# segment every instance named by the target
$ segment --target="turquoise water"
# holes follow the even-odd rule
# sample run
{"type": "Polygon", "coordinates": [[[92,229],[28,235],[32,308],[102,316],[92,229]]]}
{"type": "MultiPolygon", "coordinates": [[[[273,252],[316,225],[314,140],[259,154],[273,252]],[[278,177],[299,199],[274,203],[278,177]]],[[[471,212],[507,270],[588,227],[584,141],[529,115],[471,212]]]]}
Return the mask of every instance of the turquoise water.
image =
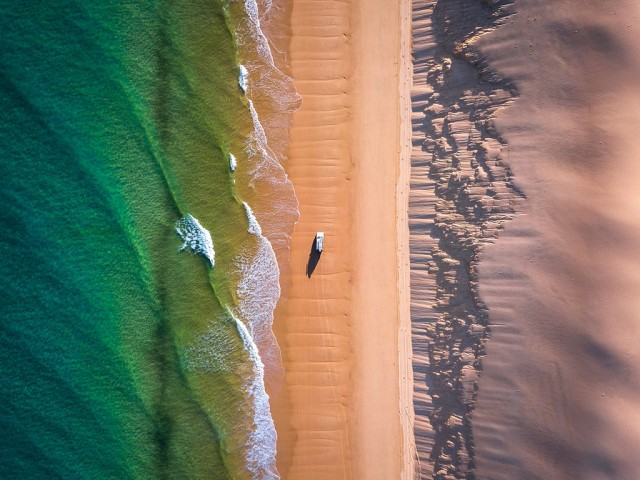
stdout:
{"type": "Polygon", "coordinates": [[[297,213],[292,188],[261,133],[254,107],[238,86],[239,63],[247,64],[255,98],[268,96],[251,77],[282,81],[259,48],[261,40],[252,2],[200,1],[51,0],[46,2],[1,0],[0,73],[0,215],[1,221],[0,252],[0,387],[4,407],[0,413],[0,478],[274,478],[275,434],[264,389],[263,362],[277,370],[278,353],[270,329],[273,308],[278,297],[278,267],[272,244],[282,248],[297,213]],[[191,214],[210,233],[215,251],[215,265],[189,248],[179,252],[183,242],[175,229],[177,220],[191,214]],[[229,153],[238,157],[237,171],[229,169],[229,153]]]}

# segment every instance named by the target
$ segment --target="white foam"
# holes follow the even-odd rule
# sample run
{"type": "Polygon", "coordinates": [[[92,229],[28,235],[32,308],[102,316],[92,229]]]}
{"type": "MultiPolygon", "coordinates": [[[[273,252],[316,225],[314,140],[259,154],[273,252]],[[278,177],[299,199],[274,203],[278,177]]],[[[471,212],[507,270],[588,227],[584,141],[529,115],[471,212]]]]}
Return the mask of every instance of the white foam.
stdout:
{"type": "MultiPolygon", "coordinates": [[[[277,435],[270,411],[269,397],[264,386],[264,366],[259,355],[257,346],[245,324],[227,310],[214,323],[210,331],[196,340],[193,346],[185,350],[183,365],[186,370],[192,372],[226,372],[244,380],[242,404],[235,406],[238,419],[223,423],[222,447],[228,452],[242,452],[242,469],[246,468],[254,479],[265,479],[274,480],[280,478],[275,466],[275,460],[277,435]],[[238,337],[247,356],[238,355],[238,337]],[[238,336],[233,334],[234,329],[238,336]]],[[[215,410],[217,405],[211,407],[215,410]]]]}
{"type": "Polygon", "coordinates": [[[231,153],[229,153],[229,160],[230,168],[232,172],[236,172],[235,171],[237,167],[237,161],[235,156],[231,153]]]}
{"type": "Polygon", "coordinates": [[[263,60],[273,66],[274,64],[273,58],[266,38],[261,29],[258,6],[256,0],[245,0],[245,10],[252,24],[251,32],[252,39],[256,46],[258,52],[263,60]]]}
{"type": "MultiPolygon", "coordinates": [[[[241,274],[241,279],[237,287],[237,293],[240,300],[236,309],[236,313],[246,324],[259,345],[269,345],[275,342],[271,328],[273,321],[273,313],[280,296],[279,269],[275,253],[268,239],[262,235],[262,231],[249,206],[245,202],[245,207],[249,221],[249,232],[258,238],[257,252],[246,252],[235,259],[237,267],[241,274]]],[[[277,355],[278,351],[271,354],[277,355]]]]}
{"type": "MultiPolygon", "coordinates": [[[[249,104],[252,121],[254,129],[254,140],[262,147],[266,149],[267,143],[267,139],[266,134],[262,125],[259,119],[258,114],[254,106],[253,102],[249,99],[249,104]]],[[[265,150],[265,154],[267,153],[265,150]]]]}
{"type": "Polygon", "coordinates": [[[277,69],[267,40],[260,26],[260,14],[268,14],[272,0],[241,0],[247,15],[234,25],[241,60],[239,84],[248,99],[254,129],[247,140],[243,169],[251,179],[249,185],[258,194],[254,212],[248,204],[244,203],[248,224],[248,232],[256,238],[247,243],[247,249],[233,260],[241,276],[237,289],[238,303],[232,313],[238,332],[255,368],[247,385],[247,396],[254,406],[254,429],[244,430],[248,442],[243,450],[251,477],[257,479],[279,479],[275,465],[276,435],[265,389],[265,368],[271,381],[281,371],[280,352],[272,331],[273,313],[280,296],[279,269],[274,247],[281,253],[289,249],[289,234],[299,217],[297,200],[292,185],[280,163],[278,155],[284,155],[285,142],[275,135],[274,152],[269,146],[266,134],[252,100],[261,106],[266,105],[264,112],[269,112],[267,130],[268,134],[283,132],[288,124],[286,113],[296,110],[301,102],[292,80],[277,69]]]}
{"type": "Polygon", "coordinates": [[[252,167],[250,173],[254,179],[267,179],[272,183],[283,183],[285,188],[292,188],[283,167],[278,161],[273,153],[268,147],[266,134],[262,125],[259,119],[258,114],[251,100],[249,100],[249,107],[253,125],[253,130],[249,137],[247,144],[246,151],[247,156],[252,160],[252,167]]]}
{"type": "Polygon", "coordinates": [[[246,93],[248,89],[248,78],[249,74],[247,69],[244,65],[240,65],[239,68],[240,72],[239,79],[239,85],[243,92],[246,93]]]}
{"type": "Polygon", "coordinates": [[[234,317],[239,334],[248,353],[253,363],[253,377],[246,392],[252,400],[253,406],[253,416],[254,428],[250,432],[245,446],[247,454],[247,466],[256,479],[279,479],[280,477],[275,467],[275,457],[277,438],[275,427],[270,411],[269,397],[264,387],[264,366],[259,355],[257,346],[247,328],[241,321],[234,317]]]}
{"type": "Polygon", "coordinates": [[[247,21],[241,22],[236,25],[236,37],[242,50],[248,51],[250,55],[243,55],[243,64],[252,77],[252,88],[267,93],[278,106],[275,110],[292,111],[298,108],[300,101],[300,96],[296,93],[292,79],[284,74],[276,67],[268,41],[261,28],[260,9],[266,15],[271,8],[271,0],[261,1],[260,8],[255,0],[244,0],[244,7],[247,17],[247,21]]]}
{"type": "Polygon", "coordinates": [[[183,251],[188,247],[191,251],[204,255],[209,261],[212,268],[215,264],[215,253],[212,238],[208,230],[203,227],[196,218],[189,214],[176,222],[175,229],[184,242],[179,251],[183,251]]]}
{"type": "Polygon", "coordinates": [[[253,125],[253,129],[247,140],[245,151],[247,162],[247,171],[250,177],[249,186],[253,188],[258,184],[262,193],[261,197],[255,212],[255,217],[259,219],[262,226],[262,234],[269,239],[274,249],[281,251],[288,248],[290,238],[291,226],[295,224],[299,218],[298,205],[293,186],[284,169],[267,143],[266,134],[253,103],[250,99],[248,103],[253,125]]]}
{"type": "Polygon", "coordinates": [[[243,202],[249,225],[248,232],[249,233],[262,238],[262,231],[260,226],[252,210],[249,205],[245,202],[243,202]]]}
{"type": "Polygon", "coordinates": [[[234,0],[242,3],[246,15],[241,16],[234,25],[241,63],[246,69],[251,78],[251,90],[247,92],[253,128],[245,146],[246,172],[249,176],[249,187],[260,191],[259,201],[254,205],[255,215],[261,222],[263,235],[267,237],[277,252],[286,252],[289,248],[290,234],[299,217],[298,206],[293,187],[280,162],[280,156],[284,156],[287,135],[282,135],[288,127],[288,113],[296,110],[300,104],[300,97],[295,90],[293,80],[276,68],[269,43],[261,28],[261,18],[271,16],[272,0],[234,0]],[[269,112],[267,132],[261,123],[253,101],[262,105],[266,105],[265,112],[269,112]],[[266,133],[274,134],[274,151],[268,143],[266,133]]]}

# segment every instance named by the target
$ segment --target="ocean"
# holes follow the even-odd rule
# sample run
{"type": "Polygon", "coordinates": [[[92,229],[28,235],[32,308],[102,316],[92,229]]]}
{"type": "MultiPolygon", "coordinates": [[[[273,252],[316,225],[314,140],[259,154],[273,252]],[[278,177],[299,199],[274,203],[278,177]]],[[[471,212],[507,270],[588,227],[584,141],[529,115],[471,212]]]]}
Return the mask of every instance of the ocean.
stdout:
{"type": "Polygon", "coordinates": [[[280,375],[279,350],[271,329],[274,308],[280,296],[279,271],[286,266],[289,237],[298,215],[295,193],[282,167],[288,115],[300,104],[291,80],[276,68],[260,24],[277,9],[268,2],[216,0],[66,0],[1,0],[0,70],[0,159],[1,197],[0,274],[0,385],[3,407],[0,413],[0,478],[160,479],[165,478],[254,479],[279,478],[275,465],[276,436],[264,383],[276,386],[280,375]]]}

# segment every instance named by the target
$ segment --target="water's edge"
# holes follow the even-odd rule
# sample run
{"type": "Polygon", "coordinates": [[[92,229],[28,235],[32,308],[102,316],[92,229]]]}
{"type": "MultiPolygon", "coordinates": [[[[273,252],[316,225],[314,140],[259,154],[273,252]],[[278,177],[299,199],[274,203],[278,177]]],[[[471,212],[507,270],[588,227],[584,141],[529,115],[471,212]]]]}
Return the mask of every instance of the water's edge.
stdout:
{"type": "Polygon", "coordinates": [[[283,375],[279,348],[272,330],[275,308],[281,296],[280,273],[288,268],[288,256],[291,233],[299,217],[298,204],[293,187],[283,167],[288,139],[288,124],[291,114],[299,107],[300,99],[293,86],[293,80],[285,75],[276,67],[267,38],[263,30],[263,23],[270,15],[273,5],[271,1],[244,0],[245,17],[234,26],[241,65],[239,82],[245,93],[254,127],[244,153],[248,161],[249,191],[241,192],[254,203],[243,202],[249,225],[249,233],[257,238],[258,247],[252,257],[240,256],[235,262],[241,278],[236,291],[240,302],[233,313],[240,335],[254,365],[254,372],[247,392],[252,398],[254,406],[254,431],[250,433],[248,463],[247,467],[258,478],[279,478],[275,464],[277,435],[270,412],[269,399],[266,390],[267,382],[276,391],[283,375]]]}

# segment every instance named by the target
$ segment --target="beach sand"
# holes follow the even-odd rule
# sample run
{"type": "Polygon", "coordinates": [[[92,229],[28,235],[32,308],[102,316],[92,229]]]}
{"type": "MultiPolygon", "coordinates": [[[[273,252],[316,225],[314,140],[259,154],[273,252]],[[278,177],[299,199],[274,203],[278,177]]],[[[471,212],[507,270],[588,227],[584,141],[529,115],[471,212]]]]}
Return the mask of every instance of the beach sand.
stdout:
{"type": "Polygon", "coordinates": [[[282,390],[272,397],[272,410],[278,433],[278,469],[284,479],[398,479],[412,469],[410,345],[407,300],[400,302],[400,290],[406,296],[407,271],[408,233],[402,208],[406,209],[409,143],[401,143],[401,123],[408,130],[408,95],[401,96],[401,85],[409,89],[409,36],[402,45],[400,29],[408,30],[408,2],[367,1],[294,0],[291,4],[291,35],[288,52],[289,69],[304,103],[292,118],[287,171],[297,191],[301,216],[291,241],[291,269],[280,279],[287,299],[277,309],[274,329],[282,351],[285,374],[282,390]],[[316,230],[325,232],[325,248],[310,278],[306,270],[316,230]],[[404,170],[400,172],[400,158],[404,158],[404,170]]]}
{"type": "Polygon", "coordinates": [[[300,200],[301,219],[292,238],[291,272],[282,277],[287,300],[277,310],[275,330],[283,352],[286,383],[271,403],[279,436],[278,468],[284,478],[390,478],[569,479],[640,479],[639,350],[635,345],[640,327],[637,296],[640,289],[640,171],[638,137],[640,130],[640,50],[636,45],[640,30],[640,7],[632,2],[583,2],[563,0],[545,6],[536,1],[416,0],[410,2],[294,0],[291,8],[290,68],[304,106],[294,114],[288,168],[300,200]],[[326,231],[326,249],[310,279],[304,273],[315,233],[326,231]],[[407,63],[409,47],[414,58],[413,71],[407,63]]]}
{"type": "Polygon", "coordinates": [[[527,196],[521,216],[509,223],[494,246],[486,249],[480,268],[480,293],[489,306],[493,332],[487,348],[477,410],[474,415],[477,469],[479,479],[640,479],[640,350],[636,344],[640,329],[640,145],[638,141],[640,130],[640,6],[631,0],[591,2],[563,0],[546,4],[530,0],[518,0],[508,23],[479,41],[491,64],[503,74],[513,78],[521,96],[498,116],[498,127],[509,143],[509,160],[517,182],[527,196]]]}

